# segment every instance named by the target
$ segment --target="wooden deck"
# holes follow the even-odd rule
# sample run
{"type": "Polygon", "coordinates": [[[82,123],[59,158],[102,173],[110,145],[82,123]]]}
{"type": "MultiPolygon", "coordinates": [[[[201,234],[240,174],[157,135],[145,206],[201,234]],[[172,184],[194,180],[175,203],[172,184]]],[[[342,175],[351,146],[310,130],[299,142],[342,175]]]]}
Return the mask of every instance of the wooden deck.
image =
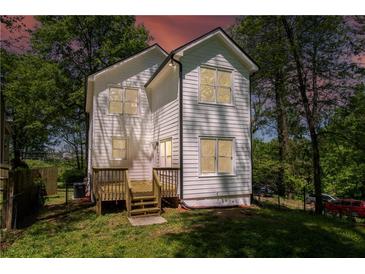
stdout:
{"type": "MultiPolygon", "coordinates": [[[[120,187],[121,183],[115,182],[110,183],[104,183],[100,186],[101,192],[101,197],[102,201],[107,201],[124,200],[124,190],[120,187]]],[[[151,195],[153,191],[152,182],[150,181],[131,181],[132,192],[134,196],[138,196],[151,195]]],[[[170,183],[171,184],[167,183],[163,186],[167,187],[161,189],[161,193],[162,197],[178,197],[170,194],[172,193],[176,193],[176,188],[174,184],[170,183]]]]}
{"type": "Polygon", "coordinates": [[[145,215],[149,209],[149,211],[161,209],[161,199],[170,198],[178,198],[178,192],[179,168],[154,168],[152,172],[153,174],[153,181],[130,181],[128,174],[128,169],[124,168],[93,168],[93,192],[96,197],[97,209],[97,213],[101,214],[101,203],[104,201],[117,201],[126,200],[127,208],[129,214],[134,212],[136,213],[140,211],[145,215]],[[149,204],[158,205],[151,208],[145,208],[149,204]],[[148,200],[153,198],[153,201],[146,201],[148,200]],[[141,204],[143,208],[138,208],[141,204]]]}

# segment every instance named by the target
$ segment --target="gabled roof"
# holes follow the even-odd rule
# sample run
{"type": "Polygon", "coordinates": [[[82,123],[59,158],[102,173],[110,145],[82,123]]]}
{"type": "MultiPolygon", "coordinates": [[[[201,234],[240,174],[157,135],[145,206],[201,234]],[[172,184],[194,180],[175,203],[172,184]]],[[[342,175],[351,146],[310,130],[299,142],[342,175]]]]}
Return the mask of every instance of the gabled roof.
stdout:
{"type": "Polygon", "coordinates": [[[112,67],[112,66],[119,65],[126,62],[130,61],[130,60],[135,58],[148,52],[155,48],[158,48],[166,57],[168,54],[158,43],[154,43],[154,44],[144,49],[143,49],[136,53],[127,57],[117,61],[87,76],[89,77],[94,76],[103,71],[112,67]]]}
{"type": "Polygon", "coordinates": [[[86,112],[89,112],[91,108],[92,104],[93,81],[94,80],[93,78],[99,74],[100,74],[109,69],[112,69],[113,66],[118,67],[134,59],[139,57],[152,50],[156,48],[160,50],[163,55],[167,56],[169,54],[158,44],[156,43],[132,55],[122,59],[103,68],[87,76],[86,81],[85,90],[86,88],[86,95],[85,106],[86,112]]]}
{"type": "Polygon", "coordinates": [[[238,53],[237,54],[246,65],[250,73],[254,73],[259,69],[259,65],[235,42],[220,26],[207,33],[171,51],[164,61],[150,78],[145,85],[146,88],[165,66],[174,56],[183,56],[183,52],[197,45],[214,36],[220,36],[234,52],[238,53]]]}

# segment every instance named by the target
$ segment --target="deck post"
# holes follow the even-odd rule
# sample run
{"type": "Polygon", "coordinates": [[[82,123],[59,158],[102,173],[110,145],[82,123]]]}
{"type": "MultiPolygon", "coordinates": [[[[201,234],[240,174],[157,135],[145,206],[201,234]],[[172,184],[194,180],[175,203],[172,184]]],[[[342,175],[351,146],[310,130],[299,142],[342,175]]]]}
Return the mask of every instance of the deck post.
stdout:
{"type": "Polygon", "coordinates": [[[96,213],[99,217],[102,213],[102,206],[101,204],[102,202],[98,196],[96,203],[96,213]]]}

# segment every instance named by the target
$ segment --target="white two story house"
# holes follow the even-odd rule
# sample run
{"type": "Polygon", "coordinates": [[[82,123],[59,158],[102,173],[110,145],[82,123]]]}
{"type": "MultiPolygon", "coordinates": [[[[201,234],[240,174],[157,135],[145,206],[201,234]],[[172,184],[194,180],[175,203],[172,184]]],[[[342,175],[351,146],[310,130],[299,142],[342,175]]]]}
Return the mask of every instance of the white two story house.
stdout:
{"type": "MultiPolygon", "coordinates": [[[[95,180],[93,170],[112,170],[122,168],[128,171],[129,181],[152,183],[153,168],[167,171],[177,170],[177,173],[170,173],[175,183],[173,191],[184,206],[191,207],[207,207],[241,205],[249,205],[252,191],[252,173],[250,115],[250,75],[258,70],[258,66],[220,27],[168,53],[157,44],[153,45],[138,53],[89,76],[87,80],[86,110],[89,114],[90,120],[88,143],[88,170],[91,186],[95,180]]],[[[118,199],[124,199],[122,194],[118,199]]]]}

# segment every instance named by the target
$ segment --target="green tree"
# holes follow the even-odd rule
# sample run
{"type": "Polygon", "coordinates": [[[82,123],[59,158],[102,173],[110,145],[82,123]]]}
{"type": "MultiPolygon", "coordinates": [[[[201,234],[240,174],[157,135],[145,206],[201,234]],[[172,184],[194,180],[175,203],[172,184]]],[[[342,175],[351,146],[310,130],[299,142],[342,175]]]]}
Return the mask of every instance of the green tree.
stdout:
{"type": "Polygon", "coordinates": [[[359,85],[355,93],[350,99],[350,103],[338,109],[335,114],[330,120],[329,124],[319,132],[324,136],[321,144],[323,156],[322,164],[324,176],[324,182],[325,188],[339,196],[365,197],[365,85],[359,85]]]}
{"type": "Polygon", "coordinates": [[[251,81],[254,113],[253,124],[254,132],[257,127],[261,127],[273,123],[275,126],[278,143],[277,147],[280,165],[277,175],[277,188],[280,195],[284,195],[286,191],[285,167],[287,163],[287,158],[289,146],[289,137],[290,131],[295,132],[295,130],[290,130],[296,123],[297,115],[291,115],[296,108],[290,108],[288,87],[290,79],[291,62],[284,29],[279,16],[245,16],[238,20],[231,30],[233,37],[255,60],[260,66],[259,72],[253,76],[251,81]]]}
{"type": "Polygon", "coordinates": [[[300,108],[307,126],[311,142],[312,152],[313,182],[315,190],[316,202],[316,213],[320,214],[323,208],[321,196],[322,191],[321,172],[320,155],[318,131],[329,117],[333,114],[333,110],[345,102],[346,98],[351,92],[350,83],[356,80],[356,73],[354,65],[351,60],[354,53],[353,42],[354,38],[344,17],[334,16],[294,16],[288,17],[282,16],[281,19],[286,32],[286,36],[289,47],[289,51],[293,58],[295,65],[295,76],[298,84],[296,90],[301,99],[301,104],[300,108]]]}
{"type": "Polygon", "coordinates": [[[16,167],[21,164],[21,153],[26,153],[35,150],[43,150],[47,144],[51,144],[51,139],[54,131],[52,125],[57,112],[57,107],[53,103],[62,92],[62,87],[65,82],[64,76],[59,69],[57,65],[51,62],[47,62],[36,56],[28,54],[22,55],[17,55],[8,53],[2,49],[1,60],[1,66],[3,71],[2,76],[4,96],[6,101],[6,111],[11,119],[12,137],[12,147],[14,159],[13,166],[16,167]]]}

